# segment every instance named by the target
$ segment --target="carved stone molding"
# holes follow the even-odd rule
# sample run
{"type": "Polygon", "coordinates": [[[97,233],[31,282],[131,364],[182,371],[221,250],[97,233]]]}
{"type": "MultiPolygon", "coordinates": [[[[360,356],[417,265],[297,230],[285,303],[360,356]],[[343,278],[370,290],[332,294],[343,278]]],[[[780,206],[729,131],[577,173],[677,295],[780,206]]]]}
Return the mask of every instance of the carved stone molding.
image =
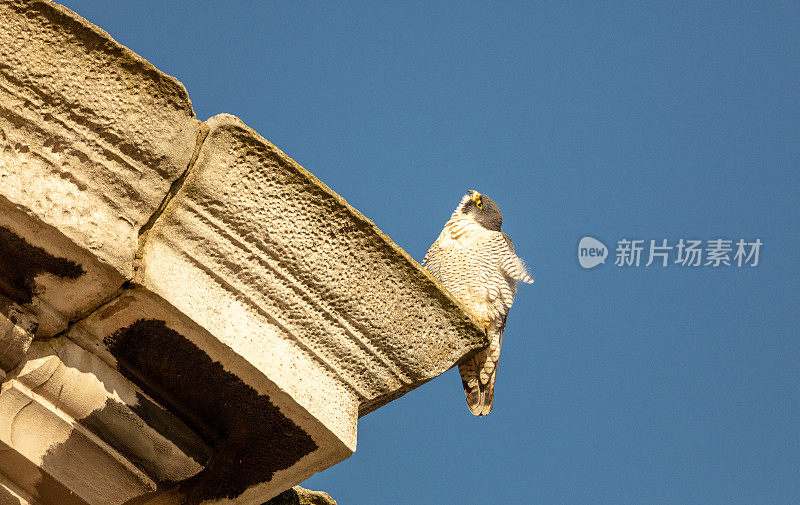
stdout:
{"type": "Polygon", "coordinates": [[[38,326],[38,321],[32,313],[0,293],[0,381],[4,378],[6,373],[18,366],[23,360],[33,339],[34,334],[38,326]]]}
{"type": "Polygon", "coordinates": [[[196,119],[184,86],[66,8],[45,0],[0,0],[0,504],[261,503],[348,456],[356,449],[357,419],[438,375],[487,343],[482,332],[435,280],[370,221],[296,162],[233,116],[222,114],[202,123],[196,119]]]}

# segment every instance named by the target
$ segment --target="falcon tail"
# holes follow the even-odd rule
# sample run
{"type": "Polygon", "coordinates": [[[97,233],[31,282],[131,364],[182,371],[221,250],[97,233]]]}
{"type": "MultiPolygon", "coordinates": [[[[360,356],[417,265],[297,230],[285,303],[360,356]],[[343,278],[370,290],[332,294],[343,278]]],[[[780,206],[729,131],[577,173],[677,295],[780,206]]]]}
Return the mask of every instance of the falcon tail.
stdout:
{"type": "Polygon", "coordinates": [[[477,353],[467,361],[459,365],[459,371],[464,389],[468,408],[473,415],[480,416],[489,414],[493,408],[494,387],[500,351],[502,343],[503,329],[493,338],[489,347],[477,353]]]}
{"type": "Polygon", "coordinates": [[[479,382],[477,374],[476,355],[466,362],[459,365],[459,369],[466,398],[468,408],[472,414],[478,416],[482,415],[484,394],[479,386],[479,382]]]}

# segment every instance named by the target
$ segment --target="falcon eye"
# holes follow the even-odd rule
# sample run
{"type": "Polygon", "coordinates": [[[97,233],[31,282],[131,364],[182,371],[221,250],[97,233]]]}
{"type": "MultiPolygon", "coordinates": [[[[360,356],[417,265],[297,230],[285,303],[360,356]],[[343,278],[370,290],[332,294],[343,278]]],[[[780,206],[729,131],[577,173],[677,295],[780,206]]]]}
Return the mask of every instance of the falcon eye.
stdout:
{"type": "Polygon", "coordinates": [[[482,209],[482,200],[481,198],[477,198],[475,201],[476,204],[479,209],[482,209]]]}

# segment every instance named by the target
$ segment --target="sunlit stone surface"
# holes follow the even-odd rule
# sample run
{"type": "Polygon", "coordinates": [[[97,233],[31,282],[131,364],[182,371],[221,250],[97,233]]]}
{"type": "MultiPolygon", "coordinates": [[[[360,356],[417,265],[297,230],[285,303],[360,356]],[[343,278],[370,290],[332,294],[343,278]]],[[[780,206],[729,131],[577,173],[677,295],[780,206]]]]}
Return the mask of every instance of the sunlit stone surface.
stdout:
{"type": "Polygon", "coordinates": [[[71,11],[47,1],[0,1],[0,382],[0,503],[83,504],[229,502],[259,504],[348,456],[355,450],[358,418],[444,372],[469,353],[486,345],[481,332],[420,266],[355,209],[282,152],[236,118],[223,114],[202,122],[196,119],[184,87],[71,11]]]}

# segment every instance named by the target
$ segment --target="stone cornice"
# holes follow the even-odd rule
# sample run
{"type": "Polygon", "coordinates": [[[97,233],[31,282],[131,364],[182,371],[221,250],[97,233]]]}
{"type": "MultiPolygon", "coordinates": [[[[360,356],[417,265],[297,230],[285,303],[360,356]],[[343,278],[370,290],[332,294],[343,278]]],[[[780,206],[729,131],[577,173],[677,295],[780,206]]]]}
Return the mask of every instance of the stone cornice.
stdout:
{"type": "Polygon", "coordinates": [[[222,114],[200,123],[183,86],[73,12],[49,1],[0,1],[0,351],[0,444],[19,464],[0,466],[0,497],[14,496],[32,503],[126,503],[262,502],[354,452],[358,418],[438,375],[487,343],[481,331],[423,268],[344,199],[234,116],[222,114]],[[102,475],[103,485],[93,484],[90,475],[102,475]]]}

